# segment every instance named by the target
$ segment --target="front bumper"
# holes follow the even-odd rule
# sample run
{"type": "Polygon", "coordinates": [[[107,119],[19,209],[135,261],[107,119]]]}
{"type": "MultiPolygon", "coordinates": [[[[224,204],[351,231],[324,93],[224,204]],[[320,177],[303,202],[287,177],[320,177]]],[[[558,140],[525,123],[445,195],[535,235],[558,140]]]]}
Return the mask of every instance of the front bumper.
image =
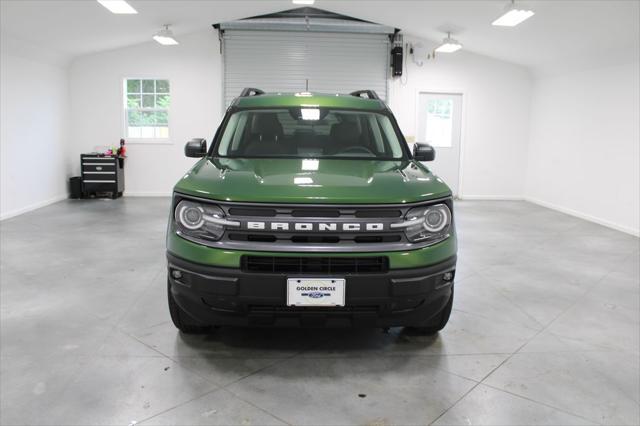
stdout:
{"type": "MultiPolygon", "coordinates": [[[[197,264],[215,266],[225,268],[240,268],[242,255],[291,256],[292,253],[275,251],[269,252],[256,250],[252,251],[230,250],[219,248],[212,248],[189,241],[177,235],[171,224],[167,234],[167,251],[171,254],[197,264]]],[[[439,243],[427,247],[410,250],[384,252],[342,253],[304,253],[304,257],[323,257],[327,256],[336,257],[369,256],[384,256],[388,258],[390,270],[420,268],[442,262],[456,255],[457,245],[455,229],[450,237],[439,243]]]]}
{"type": "Polygon", "coordinates": [[[345,306],[333,308],[303,308],[286,306],[286,280],[293,275],[274,273],[259,273],[245,272],[237,267],[231,268],[205,265],[188,261],[168,252],[170,291],[177,304],[198,321],[211,325],[307,327],[358,327],[424,326],[445,307],[452,293],[456,261],[455,254],[430,266],[406,269],[390,269],[387,273],[357,274],[345,274],[346,282],[345,306]],[[177,280],[172,277],[173,270],[179,270],[183,276],[177,280]],[[451,271],[451,279],[445,280],[443,275],[451,271]]]}

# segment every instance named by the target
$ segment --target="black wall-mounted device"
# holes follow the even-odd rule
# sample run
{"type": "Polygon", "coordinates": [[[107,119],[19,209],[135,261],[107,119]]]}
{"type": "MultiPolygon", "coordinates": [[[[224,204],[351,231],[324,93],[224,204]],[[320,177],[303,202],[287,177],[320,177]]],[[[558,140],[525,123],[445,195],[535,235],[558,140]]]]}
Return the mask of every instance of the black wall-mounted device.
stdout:
{"type": "Polygon", "coordinates": [[[391,58],[392,76],[397,77],[402,76],[403,72],[403,37],[400,33],[395,33],[393,39],[393,46],[391,50],[391,58]]]}
{"type": "Polygon", "coordinates": [[[403,50],[402,46],[394,46],[391,51],[392,75],[395,77],[402,76],[403,70],[403,50]]]}

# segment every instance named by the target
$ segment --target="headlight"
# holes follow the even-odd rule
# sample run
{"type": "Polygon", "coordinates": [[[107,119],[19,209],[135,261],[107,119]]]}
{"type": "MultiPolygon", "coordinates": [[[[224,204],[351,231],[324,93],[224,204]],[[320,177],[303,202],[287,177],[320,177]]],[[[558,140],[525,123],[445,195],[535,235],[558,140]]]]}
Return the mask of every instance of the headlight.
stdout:
{"type": "Polygon", "coordinates": [[[201,228],[204,224],[204,208],[201,206],[186,202],[181,202],[176,211],[176,219],[181,225],[190,230],[196,230],[201,228]]]}
{"type": "Polygon", "coordinates": [[[451,212],[445,204],[438,204],[436,205],[416,208],[409,211],[405,217],[406,221],[405,233],[410,242],[416,242],[429,241],[427,242],[435,243],[443,240],[449,236],[450,229],[452,218],[451,212]]]}
{"type": "Polygon", "coordinates": [[[225,229],[225,224],[233,224],[233,222],[224,220],[224,213],[222,209],[215,205],[186,200],[181,200],[175,208],[174,216],[177,227],[178,234],[188,239],[192,239],[208,241],[218,241],[222,236],[225,229]]]}

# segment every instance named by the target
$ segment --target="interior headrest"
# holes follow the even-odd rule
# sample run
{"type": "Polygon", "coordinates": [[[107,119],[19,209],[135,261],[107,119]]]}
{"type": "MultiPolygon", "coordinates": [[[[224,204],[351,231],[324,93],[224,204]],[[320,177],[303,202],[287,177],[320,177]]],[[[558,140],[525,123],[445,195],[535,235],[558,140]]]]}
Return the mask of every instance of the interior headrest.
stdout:
{"type": "Polygon", "coordinates": [[[276,113],[257,113],[253,121],[252,132],[256,134],[272,136],[281,136],[283,133],[283,129],[281,124],[278,118],[276,113]]]}
{"type": "Polygon", "coordinates": [[[345,122],[338,123],[333,125],[330,132],[331,138],[336,142],[341,143],[339,144],[345,143],[354,142],[358,140],[360,135],[358,127],[355,122],[345,122]]]}

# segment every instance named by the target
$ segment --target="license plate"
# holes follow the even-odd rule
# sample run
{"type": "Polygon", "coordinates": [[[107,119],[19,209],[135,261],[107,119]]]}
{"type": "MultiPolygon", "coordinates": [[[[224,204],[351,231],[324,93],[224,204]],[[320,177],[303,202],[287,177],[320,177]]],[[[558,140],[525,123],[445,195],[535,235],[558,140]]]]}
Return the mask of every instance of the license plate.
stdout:
{"type": "Polygon", "coordinates": [[[318,307],[345,306],[345,279],[333,278],[289,278],[287,281],[287,306],[305,306],[318,307]]]}

